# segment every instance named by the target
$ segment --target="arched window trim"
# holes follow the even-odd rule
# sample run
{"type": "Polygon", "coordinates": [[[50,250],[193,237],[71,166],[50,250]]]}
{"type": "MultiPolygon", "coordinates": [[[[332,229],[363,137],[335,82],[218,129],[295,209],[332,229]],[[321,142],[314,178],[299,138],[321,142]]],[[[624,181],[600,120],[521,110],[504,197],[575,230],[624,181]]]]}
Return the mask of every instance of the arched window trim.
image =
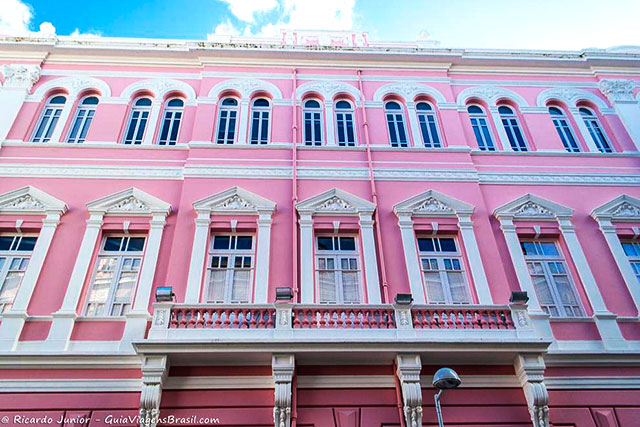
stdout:
{"type": "Polygon", "coordinates": [[[521,152],[526,151],[530,151],[522,124],[517,110],[515,107],[504,102],[499,102],[497,105],[497,112],[500,118],[501,123],[506,134],[509,145],[512,151],[521,152]],[[499,110],[505,107],[509,109],[511,113],[504,113],[499,110]]]}
{"type": "Polygon", "coordinates": [[[164,102],[162,113],[162,119],[159,132],[157,138],[157,145],[175,145],[179,138],[181,124],[184,117],[184,110],[186,103],[184,98],[180,96],[172,96],[167,98],[164,102]],[[169,106],[169,103],[175,100],[180,100],[183,104],[180,106],[169,106]]]}
{"type": "Polygon", "coordinates": [[[415,110],[419,128],[420,130],[420,137],[425,148],[443,148],[442,132],[440,127],[435,103],[428,100],[419,99],[415,101],[415,110]],[[430,110],[421,110],[418,108],[420,104],[425,104],[429,106],[430,110]]]}
{"type": "Polygon", "coordinates": [[[89,130],[97,108],[101,99],[97,94],[91,93],[80,98],[76,106],[76,111],[74,117],[68,130],[68,135],[66,141],[69,143],[82,143],[86,140],[86,136],[89,130]],[[84,104],[85,101],[90,98],[96,98],[99,102],[95,104],[84,104]]]}
{"type": "Polygon", "coordinates": [[[146,95],[139,95],[132,100],[126,128],[123,136],[122,143],[129,145],[139,145],[143,142],[145,135],[148,131],[148,126],[153,104],[153,97],[146,95]],[[136,104],[143,99],[148,99],[151,103],[147,106],[136,104]]]}
{"type": "Polygon", "coordinates": [[[63,93],[53,93],[48,97],[37,122],[30,140],[32,142],[50,142],[57,126],[65,126],[59,124],[64,107],[69,102],[68,95],[63,93]],[[59,97],[65,98],[63,103],[52,103],[52,101],[59,97]]]}
{"type": "Polygon", "coordinates": [[[553,124],[560,139],[566,151],[576,153],[582,151],[579,140],[575,131],[574,130],[573,125],[566,110],[562,105],[551,103],[546,106],[553,124]],[[558,110],[561,114],[551,114],[551,108],[558,110]]]}
{"type": "Polygon", "coordinates": [[[320,146],[324,144],[324,104],[323,100],[317,97],[309,97],[302,100],[303,145],[320,146]],[[319,107],[307,107],[306,105],[308,101],[315,101],[319,103],[319,107]],[[314,114],[314,117],[307,117],[307,113],[314,114]]]}
{"type": "Polygon", "coordinates": [[[238,96],[229,95],[220,97],[218,108],[218,118],[216,126],[215,138],[216,144],[233,144],[237,142],[238,130],[240,118],[240,106],[241,100],[238,96]],[[233,99],[237,102],[235,106],[228,105],[224,105],[224,100],[233,99]]]}
{"type": "Polygon", "coordinates": [[[392,147],[405,148],[409,146],[409,139],[407,131],[406,120],[405,107],[402,102],[395,99],[388,99],[384,101],[384,108],[385,120],[390,144],[392,147]],[[394,103],[400,106],[400,110],[389,110],[388,107],[389,103],[394,103]],[[391,113],[395,117],[389,117],[391,113]],[[395,136],[396,141],[393,140],[395,136]]]}
{"type": "Polygon", "coordinates": [[[494,138],[489,121],[489,117],[487,111],[481,104],[475,103],[466,104],[466,110],[469,116],[473,132],[479,149],[483,151],[496,151],[496,148],[494,138]],[[482,113],[469,113],[469,107],[476,107],[480,109],[482,113]],[[484,122],[480,121],[484,119],[484,122]]]}
{"type": "Polygon", "coordinates": [[[251,100],[250,118],[249,141],[251,145],[268,144],[271,140],[271,135],[272,111],[273,101],[265,96],[257,96],[251,100]],[[255,103],[260,100],[265,100],[268,102],[268,106],[256,106],[255,103]],[[255,133],[254,130],[254,125],[255,127],[255,133]],[[265,130],[265,125],[266,127],[266,133],[265,130]]]}
{"type": "Polygon", "coordinates": [[[336,126],[336,141],[339,146],[357,146],[357,135],[355,121],[355,106],[353,101],[345,97],[339,97],[334,102],[334,118],[336,126]],[[348,103],[349,107],[348,109],[342,109],[337,106],[339,102],[344,102],[348,103]]]}
{"type": "Polygon", "coordinates": [[[585,125],[589,134],[588,136],[595,145],[599,152],[604,153],[611,153],[615,151],[611,140],[605,130],[597,110],[590,106],[579,102],[577,102],[578,115],[585,125]],[[590,112],[592,116],[585,117],[580,110],[584,109],[590,112]]]}

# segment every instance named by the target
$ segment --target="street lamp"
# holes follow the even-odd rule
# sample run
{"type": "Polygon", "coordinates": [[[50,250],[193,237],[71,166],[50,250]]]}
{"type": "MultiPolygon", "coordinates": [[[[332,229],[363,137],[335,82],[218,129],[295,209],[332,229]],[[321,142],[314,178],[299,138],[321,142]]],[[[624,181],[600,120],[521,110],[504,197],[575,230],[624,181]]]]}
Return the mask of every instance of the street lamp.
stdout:
{"type": "Polygon", "coordinates": [[[434,375],[432,383],[435,388],[439,390],[437,394],[434,396],[436,408],[436,412],[439,424],[439,427],[444,427],[440,404],[440,399],[445,390],[457,388],[462,383],[457,373],[453,370],[449,368],[440,368],[434,375]]]}

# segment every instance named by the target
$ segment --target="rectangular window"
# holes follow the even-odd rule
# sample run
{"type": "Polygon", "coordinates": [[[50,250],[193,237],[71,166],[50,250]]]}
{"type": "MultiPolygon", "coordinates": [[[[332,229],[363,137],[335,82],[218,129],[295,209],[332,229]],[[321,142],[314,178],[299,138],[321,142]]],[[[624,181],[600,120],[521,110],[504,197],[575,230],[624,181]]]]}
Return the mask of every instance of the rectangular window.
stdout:
{"type": "Polygon", "coordinates": [[[85,316],[122,316],[128,312],[131,306],[134,292],[137,283],[143,256],[145,238],[136,236],[108,236],[103,240],[96,264],[87,300],[85,316]]]}
{"type": "Polygon", "coordinates": [[[250,235],[214,235],[211,242],[207,275],[207,288],[205,302],[214,303],[249,303],[251,298],[251,289],[254,267],[254,238],[250,235]]]}
{"type": "Polygon", "coordinates": [[[252,116],[251,135],[251,144],[268,144],[269,117],[269,110],[258,110],[253,112],[252,116]]]}
{"type": "Polygon", "coordinates": [[[353,114],[350,112],[337,112],[336,117],[338,144],[340,146],[355,146],[355,137],[353,123],[353,114]]]}
{"type": "Polygon", "coordinates": [[[10,235],[0,235],[0,314],[11,308],[26,271],[29,261],[38,236],[10,235]]]}
{"type": "Polygon", "coordinates": [[[360,261],[355,236],[335,235],[316,236],[316,277],[318,289],[318,303],[356,304],[361,302],[361,280],[360,261]]]}
{"type": "Polygon", "coordinates": [[[321,118],[320,112],[306,111],[304,114],[304,135],[305,145],[318,146],[322,145],[321,118]]]}
{"type": "Polygon", "coordinates": [[[386,114],[391,147],[408,147],[406,132],[404,126],[403,114],[397,113],[398,114],[391,113],[386,114]]]}
{"type": "Polygon", "coordinates": [[[640,282],[640,243],[635,241],[621,241],[621,243],[625,253],[627,256],[635,275],[638,281],[640,282]]]}
{"type": "Polygon", "coordinates": [[[553,317],[580,317],[584,315],[565,261],[557,246],[556,241],[526,240],[521,242],[521,246],[536,293],[542,309],[553,317]]]}
{"type": "Polygon", "coordinates": [[[418,237],[418,246],[423,277],[429,303],[442,304],[466,304],[471,303],[464,272],[462,258],[454,238],[426,238],[418,237]]]}

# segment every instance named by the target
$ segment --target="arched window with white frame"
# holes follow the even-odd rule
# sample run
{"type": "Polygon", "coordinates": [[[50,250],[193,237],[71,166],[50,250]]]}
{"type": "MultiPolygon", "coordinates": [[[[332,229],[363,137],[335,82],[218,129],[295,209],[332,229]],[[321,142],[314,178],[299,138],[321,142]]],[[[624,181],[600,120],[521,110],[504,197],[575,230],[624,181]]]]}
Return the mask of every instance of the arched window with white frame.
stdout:
{"type": "Polygon", "coordinates": [[[95,114],[96,108],[99,102],[98,98],[95,96],[88,96],[81,100],[77,108],[76,114],[67,139],[67,142],[72,143],[83,143],[85,140],[93,118],[95,114]]]}
{"type": "Polygon", "coordinates": [[[416,112],[424,146],[428,148],[441,148],[442,146],[438,132],[437,120],[434,108],[430,103],[424,102],[418,102],[416,105],[416,112]]]}
{"type": "Polygon", "coordinates": [[[322,105],[318,100],[313,99],[309,100],[306,100],[303,105],[303,112],[304,134],[303,136],[305,145],[314,146],[318,146],[322,145],[322,105]]]}
{"type": "Polygon", "coordinates": [[[216,140],[217,144],[232,144],[235,142],[239,104],[237,99],[228,97],[223,99],[220,104],[217,135],[216,140]]]}
{"type": "Polygon", "coordinates": [[[569,152],[579,152],[581,151],[578,143],[568,119],[566,115],[562,109],[552,105],[548,110],[555,128],[565,148],[569,152]]]}
{"type": "Polygon", "coordinates": [[[483,151],[496,151],[493,139],[489,129],[487,116],[483,108],[477,105],[469,105],[467,109],[472,127],[479,149],[483,151]]]}
{"type": "Polygon", "coordinates": [[[407,147],[408,145],[407,134],[405,125],[404,114],[401,104],[395,101],[390,101],[385,103],[385,112],[389,135],[390,143],[392,147],[407,147]]]}
{"type": "Polygon", "coordinates": [[[184,111],[184,101],[178,98],[168,99],[165,104],[162,127],[159,136],[158,145],[175,145],[177,141],[181,122],[184,111]]]}
{"type": "Polygon", "coordinates": [[[271,105],[268,99],[264,98],[259,98],[254,100],[252,105],[251,126],[251,131],[250,144],[266,144],[269,142],[270,128],[271,105]]]}
{"type": "Polygon", "coordinates": [[[510,107],[505,105],[498,106],[498,112],[500,116],[502,124],[506,133],[510,145],[513,151],[529,151],[519,121],[518,117],[514,110],[510,107]]]}
{"type": "Polygon", "coordinates": [[[595,112],[588,108],[584,107],[580,107],[579,110],[580,115],[586,126],[593,141],[600,152],[605,153],[610,153],[614,151],[609,141],[595,112]]]}
{"type": "Polygon", "coordinates": [[[58,122],[67,99],[62,95],[55,95],[50,97],[45,106],[37,126],[36,127],[31,140],[33,142],[49,142],[58,122]]]}
{"type": "Polygon", "coordinates": [[[127,128],[123,142],[125,144],[140,144],[142,143],[151,110],[152,102],[150,98],[144,97],[135,100],[132,107],[127,128]]]}
{"type": "Polygon", "coordinates": [[[338,100],[335,105],[335,116],[337,132],[337,141],[339,146],[355,146],[356,136],[355,138],[354,119],[354,109],[351,103],[345,100],[338,100]]]}

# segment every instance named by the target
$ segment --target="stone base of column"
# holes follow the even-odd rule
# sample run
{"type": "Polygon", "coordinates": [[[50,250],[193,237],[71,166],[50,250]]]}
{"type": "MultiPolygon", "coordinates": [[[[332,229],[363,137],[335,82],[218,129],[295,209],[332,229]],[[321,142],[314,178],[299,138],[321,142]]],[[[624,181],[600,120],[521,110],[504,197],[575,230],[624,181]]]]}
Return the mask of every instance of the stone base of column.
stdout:
{"type": "Polygon", "coordinates": [[[594,313],[597,328],[602,340],[605,349],[610,350],[624,350],[628,348],[628,344],[624,338],[617,323],[617,317],[614,313],[607,312],[601,313],[594,313]]]}
{"type": "Polygon", "coordinates": [[[60,311],[52,314],[53,320],[46,342],[45,347],[48,351],[66,351],[68,348],[70,339],[74,326],[77,315],[75,312],[64,312],[60,311]]]}
{"type": "Polygon", "coordinates": [[[145,311],[133,311],[126,314],[126,322],[122,338],[119,345],[119,351],[124,352],[129,352],[133,353],[134,349],[131,343],[136,340],[144,339],[148,323],[151,319],[151,315],[145,311]]]}
{"type": "Polygon", "coordinates": [[[16,311],[17,312],[10,311],[3,314],[2,321],[0,324],[0,352],[7,352],[14,351],[26,320],[28,316],[26,312],[16,311]]]}

